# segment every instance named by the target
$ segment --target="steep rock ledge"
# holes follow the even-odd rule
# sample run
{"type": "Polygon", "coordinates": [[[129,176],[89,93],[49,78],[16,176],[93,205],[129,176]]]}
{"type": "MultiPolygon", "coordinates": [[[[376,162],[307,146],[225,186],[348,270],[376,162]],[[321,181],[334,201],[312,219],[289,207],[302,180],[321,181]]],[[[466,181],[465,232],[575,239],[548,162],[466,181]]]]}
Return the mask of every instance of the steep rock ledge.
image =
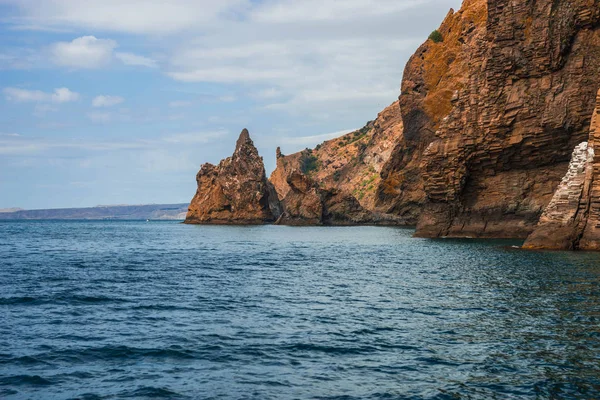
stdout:
{"type": "Polygon", "coordinates": [[[185,223],[192,224],[261,224],[273,222],[281,215],[280,205],[275,191],[271,183],[267,180],[263,161],[245,128],[237,141],[235,151],[232,156],[221,161],[218,166],[206,163],[202,166],[196,177],[198,187],[195,195],[190,204],[185,223]]]}
{"type": "Polygon", "coordinates": [[[408,61],[404,71],[399,105],[403,126],[403,134],[381,172],[381,181],[377,188],[376,203],[377,207],[388,212],[407,217],[416,223],[426,199],[422,170],[423,152],[434,139],[439,126],[452,109],[456,100],[456,93],[468,84],[469,72],[472,50],[485,34],[485,22],[487,14],[487,4],[485,0],[465,0],[459,12],[450,11],[438,29],[442,38],[442,42],[427,40],[408,61]]]}

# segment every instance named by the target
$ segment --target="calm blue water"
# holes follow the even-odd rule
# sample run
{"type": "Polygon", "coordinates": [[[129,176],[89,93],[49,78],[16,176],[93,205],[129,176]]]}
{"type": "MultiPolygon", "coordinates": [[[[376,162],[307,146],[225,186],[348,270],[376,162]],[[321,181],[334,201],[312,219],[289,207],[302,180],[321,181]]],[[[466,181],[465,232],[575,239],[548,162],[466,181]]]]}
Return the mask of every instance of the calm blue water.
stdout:
{"type": "Polygon", "coordinates": [[[509,248],[512,242],[434,241],[411,238],[412,230],[389,228],[198,227],[167,222],[0,222],[0,399],[109,399],[132,398],[252,399],[440,399],[600,398],[600,255],[577,253],[529,253],[509,248]]]}

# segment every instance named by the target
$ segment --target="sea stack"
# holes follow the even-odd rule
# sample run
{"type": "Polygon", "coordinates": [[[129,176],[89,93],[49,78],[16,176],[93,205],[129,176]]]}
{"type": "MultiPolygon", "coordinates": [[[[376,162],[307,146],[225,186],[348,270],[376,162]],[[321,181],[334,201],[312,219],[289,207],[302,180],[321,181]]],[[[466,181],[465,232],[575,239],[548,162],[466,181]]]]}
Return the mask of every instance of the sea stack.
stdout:
{"type": "Polygon", "coordinates": [[[281,214],[279,202],[275,191],[271,183],[267,180],[263,161],[251,139],[248,130],[244,129],[239,136],[233,155],[221,161],[218,166],[207,163],[202,166],[196,177],[197,185],[197,191],[190,204],[185,223],[190,224],[206,224],[257,225],[274,222],[281,214]]]}

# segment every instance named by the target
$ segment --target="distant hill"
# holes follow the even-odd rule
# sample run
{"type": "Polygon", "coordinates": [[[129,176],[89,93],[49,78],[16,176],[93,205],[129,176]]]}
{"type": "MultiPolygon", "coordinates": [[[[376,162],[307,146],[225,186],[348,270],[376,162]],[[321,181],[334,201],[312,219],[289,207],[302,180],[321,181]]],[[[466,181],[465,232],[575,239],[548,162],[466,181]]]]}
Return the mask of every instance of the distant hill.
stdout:
{"type": "Polygon", "coordinates": [[[94,220],[184,220],[187,212],[188,206],[187,202],[180,204],[163,204],[102,206],[86,208],[42,209],[40,210],[22,210],[10,211],[8,209],[0,214],[0,219],[9,219],[13,220],[20,219],[34,220],[53,219],[76,220],[74,219],[94,220]]]}

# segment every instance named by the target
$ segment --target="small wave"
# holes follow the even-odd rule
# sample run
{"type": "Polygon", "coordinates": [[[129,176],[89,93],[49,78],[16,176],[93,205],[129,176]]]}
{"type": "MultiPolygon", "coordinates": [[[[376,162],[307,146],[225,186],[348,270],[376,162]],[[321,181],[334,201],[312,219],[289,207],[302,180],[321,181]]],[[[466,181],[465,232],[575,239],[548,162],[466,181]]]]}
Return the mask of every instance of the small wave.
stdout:
{"type": "Polygon", "coordinates": [[[27,366],[42,364],[48,365],[49,363],[32,356],[10,357],[2,357],[0,360],[0,364],[22,365],[27,366]]]}
{"type": "Polygon", "coordinates": [[[128,360],[148,358],[159,359],[176,359],[183,360],[196,358],[195,352],[191,350],[179,350],[171,348],[162,349],[137,348],[125,346],[105,346],[96,348],[72,349],[57,351],[44,355],[44,357],[55,361],[80,362],[88,361],[109,360],[128,360]]]}
{"type": "Polygon", "coordinates": [[[24,304],[28,304],[35,303],[38,299],[33,297],[25,296],[21,297],[4,297],[0,298],[0,305],[9,305],[24,304]]]}
{"type": "Polygon", "coordinates": [[[76,295],[71,296],[59,296],[54,299],[60,301],[65,301],[71,303],[91,304],[108,303],[117,303],[128,302],[124,299],[101,296],[92,296],[76,295]]]}
{"type": "Polygon", "coordinates": [[[20,386],[24,385],[41,386],[48,386],[54,383],[38,375],[16,375],[12,376],[0,378],[0,385],[5,386],[20,386]]]}
{"type": "Polygon", "coordinates": [[[123,299],[100,296],[67,295],[58,295],[56,296],[52,296],[36,297],[26,296],[4,297],[0,298],[0,305],[36,305],[60,303],[73,304],[97,304],[121,302],[126,302],[127,300],[123,299]]]}
{"type": "Polygon", "coordinates": [[[146,387],[141,387],[133,391],[124,392],[120,393],[120,396],[126,398],[170,398],[168,399],[177,398],[187,398],[187,397],[166,388],[146,387]]]}
{"type": "Polygon", "coordinates": [[[342,347],[322,345],[303,343],[296,344],[287,346],[287,350],[303,352],[319,352],[323,353],[343,355],[356,354],[367,354],[372,353],[378,350],[378,348],[372,346],[352,347],[342,347]]]}
{"type": "Polygon", "coordinates": [[[100,400],[106,398],[108,398],[108,396],[103,397],[93,393],[85,393],[83,394],[78,396],[72,399],[68,399],[71,400],[100,400]]]}
{"type": "Polygon", "coordinates": [[[375,327],[373,328],[365,328],[357,330],[352,331],[351,334],[360,335],[370,335],[379,333],[384,332],[388,332],[397,330],[397,328],[391,327],[375,327]]]}

